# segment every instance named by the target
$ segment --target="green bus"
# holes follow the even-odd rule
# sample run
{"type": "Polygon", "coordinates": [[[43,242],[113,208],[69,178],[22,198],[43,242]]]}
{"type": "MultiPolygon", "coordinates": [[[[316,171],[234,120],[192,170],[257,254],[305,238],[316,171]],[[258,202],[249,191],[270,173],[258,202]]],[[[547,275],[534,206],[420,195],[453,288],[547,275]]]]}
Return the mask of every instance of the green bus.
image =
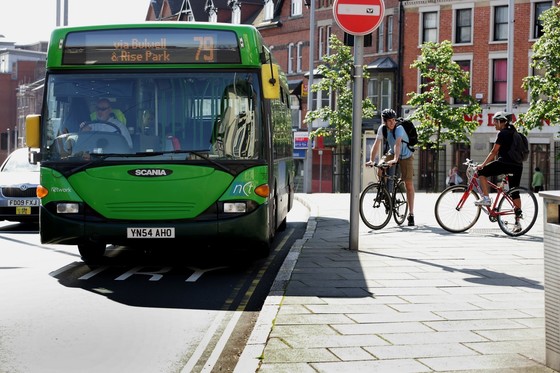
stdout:
{"type": "Polygon", "coordinates": [[[42,113],[26,117],[26,139],[31,161],[40,163],[40,237],[42,243],[76,245],[85,263],[101,260],[108,245],[163,247],[166,243],[187,250],[200,250],[211,244],[244,247],[259,257],[268,255],[272,240],[278,231],[285,229],[287,215],[293,205],[294,189],[293,137],[287,80],[254,26],[212,23],[148,22],[139,24],[66,27],[54,29],[49,43],[42,113]]]}

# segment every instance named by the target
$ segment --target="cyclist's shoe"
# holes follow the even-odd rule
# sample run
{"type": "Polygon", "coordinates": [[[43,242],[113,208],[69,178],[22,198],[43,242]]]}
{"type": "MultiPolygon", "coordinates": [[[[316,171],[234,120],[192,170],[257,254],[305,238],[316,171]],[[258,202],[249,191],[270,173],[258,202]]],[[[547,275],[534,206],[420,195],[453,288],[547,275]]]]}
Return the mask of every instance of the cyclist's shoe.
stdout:
{"type": "Polygon", "coordinates": [[[518,233],[522,231],[522,227],[520,223],[517,221],[514,225],[512,231],[514,233],[518,233]]]}
{"type": "Polygon", "coordinates": [[[492,202],[490,198],[487,196],[483,196],[483,197],[473,203],[477,206],[490,206],[492,202]]]}
{"type": "Polygon", "coordinates": [[[409,215],[407,219],[408,221],[408,226],[415,226],[414,217],[413,215],[409,215]]]}

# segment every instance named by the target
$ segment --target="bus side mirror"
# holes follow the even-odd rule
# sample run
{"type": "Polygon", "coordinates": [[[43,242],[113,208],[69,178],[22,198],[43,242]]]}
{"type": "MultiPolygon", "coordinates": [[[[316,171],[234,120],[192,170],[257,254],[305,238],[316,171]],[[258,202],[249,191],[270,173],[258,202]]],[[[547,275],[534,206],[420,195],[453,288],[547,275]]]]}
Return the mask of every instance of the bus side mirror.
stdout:
{"type": "Polygon", "coordinates": [[[279,70],[278,65],[270,63],[262,66],[261,70],[262,86],[263,92],[265,99],[280,99],[280,81],[279,70]]]}
{"type": "Polygon", "coordinates": [[[26,115],[26,143],[27,147],[32,148],[40,148],[40,120],[41,116],[36,114],[31,115],[26,115]]]}

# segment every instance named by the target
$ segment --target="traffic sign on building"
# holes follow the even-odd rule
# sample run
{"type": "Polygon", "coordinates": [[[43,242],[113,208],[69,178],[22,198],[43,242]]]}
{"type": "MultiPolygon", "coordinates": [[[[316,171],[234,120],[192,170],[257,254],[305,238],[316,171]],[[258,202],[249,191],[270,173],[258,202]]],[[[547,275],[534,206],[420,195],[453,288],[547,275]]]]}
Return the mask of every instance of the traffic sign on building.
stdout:
{"type": "Polygon", "coordinates": [[[383,20],[385,6],[383,0],[335,0],[333,6],[333,12],[334,18],[337,23],[346,33],[354,35],[366,35],[377,29],[383,20]]]}

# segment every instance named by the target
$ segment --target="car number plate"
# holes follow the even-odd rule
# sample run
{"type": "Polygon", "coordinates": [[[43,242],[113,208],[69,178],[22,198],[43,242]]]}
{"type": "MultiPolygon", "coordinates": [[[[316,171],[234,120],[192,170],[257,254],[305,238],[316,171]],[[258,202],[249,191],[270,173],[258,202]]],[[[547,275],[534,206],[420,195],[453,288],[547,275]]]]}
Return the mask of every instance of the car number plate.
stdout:
{"type": "Polygon", "coordinates": [[[31,215],[31,207],[16,207],[16,215],[31,215]]]}
{"type": "Polygon", "coordinates": [[[8,206],[14,207],[23,206],[38,206],[39,204],[39,200],[38,198],[35,198],[31,199],[9,199],[8,202],[8,206]]]}
{"type": "Polygon", "coordinates": [[[166,238],[175,238],[175,231],[174,227],[157,227],[159,228],[152,227],[152,228],[149,227],[145,228],[127,228],[127,238],[135,238],[146,239],[155,238],[159,239],[166,238]]]}

